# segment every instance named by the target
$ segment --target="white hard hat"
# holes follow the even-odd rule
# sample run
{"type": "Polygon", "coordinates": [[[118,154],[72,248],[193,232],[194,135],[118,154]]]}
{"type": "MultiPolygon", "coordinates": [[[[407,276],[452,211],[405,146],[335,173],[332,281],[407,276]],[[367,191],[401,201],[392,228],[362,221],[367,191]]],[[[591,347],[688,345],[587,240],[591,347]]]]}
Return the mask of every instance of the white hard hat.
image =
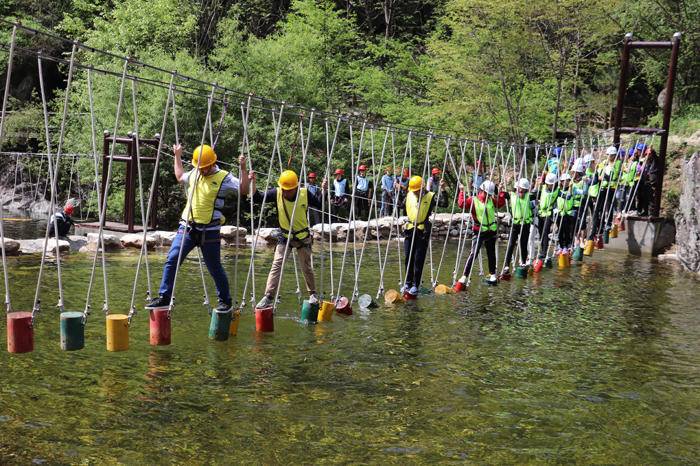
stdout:
{"type": "Polygon", "coordinates": [[[584,167],[584,163],[579,160],[577,163],[575,163],[572,169],[572,171],[579,173],[583,173],[585,171],[584,167]]]}
{"type": "Polygon", "coordinates": [[[528,179],[526,178],[521,178],[517,183],[516,187],[519,189],[526,190],[527,192],[530,188],[530,183],[528,179]]]}
{"type": "Polygon", "coordinates": [[[571,180],[571,176],[567,173],[565,173],[561,176],[560,180],[563,181],[567,181],[571,180]]]}
{"type": "Polygon", "coordinates": [[[557,176],[555,173],[549,173],[546,175],[545,182],[546,184],[553,185],[558,181],[557,176]]]}
{"type": "Polygon", "coordinates": [[[480,190],[484,191],[489,195],[493,195],[495,191],[495,185],[492,181],[486,180],[481,183],[481,184],[479,188],[480,190]]]}
{"type": "Polygon", "coordinates": [[[583,159],[583,162],[586,163],[586,164],[594,161],[594,159],[593,155],[589,153],[590,154],[586,154],[583,159]]]}
{"type": "Polygon", "coordinates": [[[617,148],[614,146],[609,146],[606,151],[606,155],[616,155],[617,153],[617,148]]]}

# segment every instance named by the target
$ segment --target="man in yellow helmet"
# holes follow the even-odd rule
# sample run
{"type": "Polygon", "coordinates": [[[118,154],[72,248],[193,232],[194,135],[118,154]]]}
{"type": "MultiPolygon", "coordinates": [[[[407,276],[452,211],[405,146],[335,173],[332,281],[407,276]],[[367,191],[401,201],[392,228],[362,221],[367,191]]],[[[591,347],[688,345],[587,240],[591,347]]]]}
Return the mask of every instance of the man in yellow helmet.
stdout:
{"type": "MultiPolygon", "coordinates": [[[[185,172],[182,162],[182,146],[178,144],[173,146],[174,156],[174,173],[178,182],[187,186],[187,203],[182,213],[179,228],[171,247],[165,264],[158,297],[150,301],[146,308],[166,307],[170,305],[178,259],[179,256],[182,262],[194,247],[200,247],[205,264],[216,285],[218,300],[217,310],[224,311],[230,309],[232,302],[228,280],[220,259],[220,227],[226,221],[221,211],[226,197],[239,191],[241,195],[248,195],[248,178],[244,176],[240,181],[230,173],[216,166],[217,157],[213,149],[207,145],[198,146],[194,151],[192,161],[193,169],[185,172]]],[[[245,155],[239,157],[239,173],[245,173],[246,169],[245,155]]]]}
{"type": "Polygon", "coordinates": [[[313,238],[309,230],[308,213],[309,207],[320,210],[322,206],[322,197],[327,188],[327,180],[322,180],[321,189],[312,193],[306,188],[300,188],[297,174],[291,170],[284,170],[280,176],[278,182],[278,187],[270,189],[263,194],[256,189],[255,173],[251,171],[249,177],[253,199],[257,203],[275,202],[280,229],[272,265],[267,280],[265,294],[256,307],[261,309],[272,306],[278,289],[286,250],[291,254],[290,248],[295,248],[300,262],[311,304],[318,302],[315,286],[315,279],[312,264],[312,248],[313,238]]]}
{"type": "MultiPolygon", "coordinates": [[[[430,216],[436,204],[436,193],[426,190],[421,176],[412,176],[408,183],[408,192],[406,196],[405,210],[408,220],[404,227],[404,249],[406,273],[406,279],[402,292],[410,294],[413,298],[418,295],[426,253],[429,246],[432,225],[430,221],[430,216]]],[[[447,206],[447,196],[444,192],[440,197],[440,206],[447,206]]]]}

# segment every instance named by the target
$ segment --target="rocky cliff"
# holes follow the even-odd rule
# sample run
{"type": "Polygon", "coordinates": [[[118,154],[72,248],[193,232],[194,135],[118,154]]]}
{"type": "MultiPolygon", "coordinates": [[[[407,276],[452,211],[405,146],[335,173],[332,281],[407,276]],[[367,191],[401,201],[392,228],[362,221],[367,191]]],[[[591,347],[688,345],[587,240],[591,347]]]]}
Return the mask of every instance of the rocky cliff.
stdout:
{"type": "Polygon", "coordinates": [[[681,192],[678,210],[675,217],[677,233],[676,231],[677,255],[683,267],[692,272],[700,273],[700,153],[696,152],[683,166],[681,178],[681,192]]]}

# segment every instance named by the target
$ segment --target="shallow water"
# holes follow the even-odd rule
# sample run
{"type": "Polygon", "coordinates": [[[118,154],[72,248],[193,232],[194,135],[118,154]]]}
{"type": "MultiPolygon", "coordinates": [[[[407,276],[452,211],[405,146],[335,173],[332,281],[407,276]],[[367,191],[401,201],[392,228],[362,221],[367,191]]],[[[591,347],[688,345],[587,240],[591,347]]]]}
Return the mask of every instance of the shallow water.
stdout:
{"type": "MultiPolygon", "coordinates": [[[[208,316],[202,305],[201,283],[195,261],[187,261],[173,317],[173,345],[156,348],[148,346],[148,314],[139,312],[131,328],[131,350],[121,353],[106,353],[100,295],[96,297],[82,352],[60,352],[54,269],[50,271],[42,296],[42,312],[36,324],[35,352],[21,355],[0,354],[0,463],[150,463],[181,462],[208,463],[471,462],[695,463],[700,455],[700,327],[698,323],[699,282],[665,265],[605,250],[566,271],[548,270],[525,281],[514,279],[493,288],[475,284],[466,295],[421,297],[416,304],[377,309],[313,326],[299,324],[293,272],[287,268],[286,288],[272,335],[256,336],[250,311],[244,312],[238,336],[224,343],[207,340],[208,316]]],[[[112,311],[127,312],[136,255],[127,253],[108,257],[112,311]]],[[[34,257],[11,258],[12,297],[15,309],[30,309],[38,265],[34,257]]],[[[67,309],[83,309],[91,257],[73,254],[64,261],[67,309]]],[[[376,293],[378,284],[376,247],[368,245],[361,273],[360,292],[376,293]]],[[[259,294],[272,257],[266,252],[257,261],[259,294]]],[[[395,250],[387,274],[387,288],[398,281],[395,250]]],[[[447,281],[455,260],[449,253],[441,275],[447,281]]],[[[151,257],[156,282],[164,256],[151,257]]],[[[233,278],[234,251],[226,250],[227,268],[233,278]]],[[[241,271],[247,266],[247,257],[240,258],[241,271]]]]}
{"type": "Polygon", "coordinates": [[[45,230],[47,221],[46,216],[36,215],[33,216],[27,212],[9,211],[3,210],[3,224],[5,236],[12,239],[26,239],[43,238],[45,234],[45,230]]]}

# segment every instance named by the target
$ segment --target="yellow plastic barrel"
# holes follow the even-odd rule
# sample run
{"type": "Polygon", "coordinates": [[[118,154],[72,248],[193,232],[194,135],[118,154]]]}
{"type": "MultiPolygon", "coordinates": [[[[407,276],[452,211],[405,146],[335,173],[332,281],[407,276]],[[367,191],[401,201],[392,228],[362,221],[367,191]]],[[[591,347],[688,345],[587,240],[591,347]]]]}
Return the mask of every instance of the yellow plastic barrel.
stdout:
{"type": "Polygon", "coordinates": [[[565,269],[567,266],[567,255],[563,253],[560,253],[558,256],[558,268],[561,269],[565,269]]]}
{"type": "Polygon", "coordinates": [[[384,296],[385,302],[388,305],[392,305],[398,303],[402,301],[402,298],[401,293],[396,290],[392,289],[390,289],[385,292],[384,296]]]}
{"type": "Polygon", "coordinates": [[[128,316],[124,314],[109,314],[106,318],[106,344],[107,350],[112,352],[128,350],[129,344],[129,331],[128,316]]]}
{"type": "Polygon", "coordinates": [[[592,256],[594,249],[594,241],[590,239],[586,241],[583,254],[586,256],[592,256]]]}
{"type": "Polygon", "coordinates": [[[609,233],[610,238],[617,238],[618,236],[618,234],[619,228],[617,223],[614,223],[610,231],[610,235],[609,233]]]}
{"type": "Polygon", "coordinates": [[[233,311],[231,319],[230,326],[229,330],[230,336],[236,336],[237,334],[238,329],[240,321],[240,309],[237,309],[233,311]]]}
{"type": "Polygon", "coordinates": [[[443,295],[451,293],[453,291],[451,287],[448,286],[443,284],[440,284],[436,286],[434,291],[436,295],[443,295]]]}
{"type": "Polygon", "coordinates": [[[328,322],[332,321],[332,317],[335,310],[335,306],[333,302],[327,301],[322,301],[318,314],[317,319],[320,322],[328,322]]]}

